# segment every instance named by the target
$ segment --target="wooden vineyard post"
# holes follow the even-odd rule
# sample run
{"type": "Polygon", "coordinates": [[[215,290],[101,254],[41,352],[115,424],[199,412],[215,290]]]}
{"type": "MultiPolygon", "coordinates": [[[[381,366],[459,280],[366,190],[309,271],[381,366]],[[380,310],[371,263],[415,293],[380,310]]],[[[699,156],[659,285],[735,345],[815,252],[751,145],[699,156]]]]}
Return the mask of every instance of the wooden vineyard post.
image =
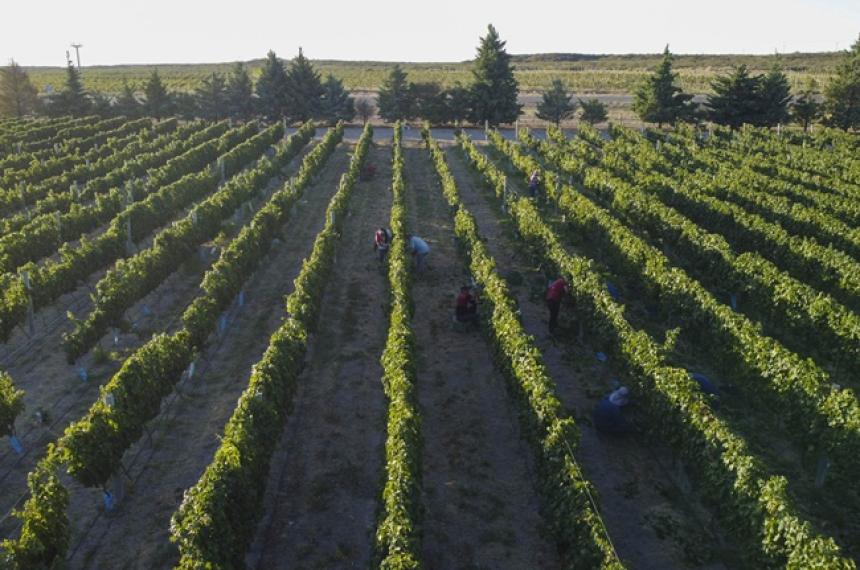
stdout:
{"type": "Polygon", "coordinates": [[[503,176],[503,187],[502,206],[502,210],[507,213],[508,184],[507,181],[507,176],[503,176]]]}
{"type": "Polygon", "coordinates": [[[27,290],[28,303],[27,316],[28,330],[31,335],[35,333],[34,312],[34,306],[31,288],[30,276],[28,271],[22,271],[21,276],[26,292],[27,290]]]}
{"type": "MultiPolygon", "coordinates": [[[[132,225],[131,216],[129,215],[126,221],[126,248],[129,255],[133,252],[134,244],[132,236],[132,225]]],[[[131,205],[133,201],[133,197],[130,183],[127,183],[126,188],[127,192],[126,197],[127,204],[131,205]]]]}

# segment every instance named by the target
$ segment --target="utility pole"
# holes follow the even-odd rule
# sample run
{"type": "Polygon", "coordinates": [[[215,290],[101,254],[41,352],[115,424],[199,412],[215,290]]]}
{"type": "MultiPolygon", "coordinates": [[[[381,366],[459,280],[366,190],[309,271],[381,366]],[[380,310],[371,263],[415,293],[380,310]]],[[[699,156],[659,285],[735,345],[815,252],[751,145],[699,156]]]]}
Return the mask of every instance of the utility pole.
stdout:
{"type": "Polygon", "coordinates": [[[84,46],[83,45],[83,44],[76,43],[72,43],[71,45],[75,50],[76,52],[77,66],[79,70],[81,66],[80,60],[79,49],[84,46]]]}

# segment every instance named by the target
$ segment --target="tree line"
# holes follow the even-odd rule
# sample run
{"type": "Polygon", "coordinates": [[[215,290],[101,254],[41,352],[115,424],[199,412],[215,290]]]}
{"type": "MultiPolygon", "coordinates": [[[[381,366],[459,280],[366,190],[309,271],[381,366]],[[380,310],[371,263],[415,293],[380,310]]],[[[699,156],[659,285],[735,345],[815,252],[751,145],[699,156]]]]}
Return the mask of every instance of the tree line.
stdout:
{"type": "Polygon", "coordinates": [[[215,72],[205,78],[193,92],[168,91],[156,68],[140,89],[142,97],[138,94],[138,86],[124,82],[121,92],[113,97],[85,90],[81,77],[81,71],[68,61],[66,71],[66,80],[62,89],[41,99],[24,70],[14,62],[0,71],[0,115],[15,116],[42,114],[49,116],[122,115],[129,117],[150,116],[158,119],[170,116],[216,120],[228,118],[246,120],[260,116],[275,120],[305,121],[312,118],[333,123],[339,120],[352,120],[356,113],[354,100],[345,89],[341,81],[330,75],[323,79],[300,49],[297,56],[285,64],[272,50],[268,53],[264,69],[255,84],[243,63],[238,63],[226,74],[215,72]]]}
{"type": "MultiPolygon", "coordinates": [[[[111,115],[221,119],[229,117],[240,120],[261,117],[270,120],[286,119],[293,122],[315,119],[328,121],[351,120],[357,115],[365,122],[377,112],[376,106],[367,98],[355,98],[345,90],[341,81],[330,74],[324,81],[300,48],[297,56],[285,64],[272,50],[268,53],[259,77],[254,83],[243,63],[237,63],[228,74],[212,73],[192,92],[169,92],[156,69],[141,87],[125,82],[119,95],[111,96],[85,90],[80,71],[68,60],[65,84],[61,90],[41,98],[24,70],[14,61],[0,71],[0,116],[23,116],[32,114],[81,116],[90,114],[111,115]]],[[[421,119],[436,124],[466,122],[497,124],[515,121],[523,108],[517,101],[518,88],[509,55],[495,28],[490,24],[486,36],[481,39],[470,85],[444,90],[438,83],[409,83],[401,68],[395,65],[378,95],[378,114],[387,121],[421,119]]]]}
{"type": "MultiPolygon", "coordinates": [[[[395,64],[379,91],[376,106],[368,99],[352,97],[338,79],[329,74],[324,80],[301,51],[286,64],[271,50],[255,84],[244,65],[238,62],[228,74],[212,73],[192,92],[168,92],[156,69],[142,87],[142,98],[136,86],[125,83],[121,92],[114,97],[85,91],[78,69],[69,61],[64,89],[41,100],[25,71],[14,62],[0,70],[0,116],[22,116],[39,112],[50,116],[87,114],[220,119],[229,117],[243,121],[258,116],[271,120],[305,121],[311,118],[331,122],[356,118],[367,121],[376,113],[386,121],[421,119],[434,124],[491,124],[513,123],[522,113],[512,61],[496,29],[491,24],[478,46],[469,85],[456,84],[448,90],[433,82],[410,82],[401,67],[395,64]]],[[[693,100],[693,96],[680,90],[668,45],[658,66],[634,93],[633,110],[642,121],[662,125],[685,121],[709,121],[734,127],[742,125],[771,126],[795,121],[805,129],[816,120],[842,129],[860,129],[860,38],[850,48],[821,96],[814,80],[794,95],[778,59],[767,73],[753,75],[744,63],[711,81],[712,92],[702,105],[693,100]]],[[[607,120],[607,107],[597,99],[574,100],[561,80],[556,78],[537,106],[537,117],[557,124],[574,116],[580,108],[579,119],[593,124],[607,120]]]]}
{"type": "Polygon", "coordinates": [[[827,125],[845,129],[860,129],[860,37],[845,55],[834,76],[826,86],[822,97],[818,95],[818,85],[811,78],[799,93],[792,94],[788,79],[777,58],[768,73],[755,75],[743,64],[734,67],[729,73],[716,77],[711,84],[712,92],[703,105],[694,104],[692,95],[683,92],[676,84],[677,75],[672,68],[673,57],[667,45],[660,64],[635,93],[633,109],[643,121],[661,125],[684,121],[708,120],[735,128],[745,124],[769,127],[796,121],[806,131],[810,124],[820,119],[827,125]]]}
{"type": "MultiPolygon", "coordinates": [[[[703,104],[694,103],[692,94],[684,93],[677,84],[678,74],[673,71],[673,57],[667,45],[661,63],[634,93],[633,110],[642,121],[660,126],[682,122],[708,121],[736,128],[744,124],[770,127],[794,121],[806,129],[819,118],[827,125],[845,129],[860,129],[860,38],[845,56],[835,75],[820,96],[816,82],[811,79],[799,93],[792,94],[788,80],[778,60],[766,74],[753,75],[744,63],[736,66],[728,73],[717,77],[711,82],[712,92],[703,104]]],[[[576,105],[560,80],[556,78],[538,105],[537,117],[557,124],[573,115],[576,105]]]]}

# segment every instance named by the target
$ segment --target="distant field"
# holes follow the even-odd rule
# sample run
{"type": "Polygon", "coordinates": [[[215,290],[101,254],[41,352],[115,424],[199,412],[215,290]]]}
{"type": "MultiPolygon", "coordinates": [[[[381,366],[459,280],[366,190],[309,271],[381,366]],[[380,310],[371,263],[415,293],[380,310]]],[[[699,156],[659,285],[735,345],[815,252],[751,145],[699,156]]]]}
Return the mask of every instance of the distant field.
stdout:
{"type": "MultiPolygon", "coordinates": [[[[514,56],[517,76],[522,92],[542,91],[556,77],[564,79],[572,91],[580,93],[630,93],[658,62],[660,55],[613,55],[605,56],[574,54],[539,54],[535,55],[514,56]]],[[[193,90],[203,77],[215,71],[225,73],[233,63],[215,64],[181,64],[108,66],[85,67],[83,75],[87,89],[104,92],[118,92],[124,79],[139,86],[156,66],[170,90],[193,90]]],[[[764,71],[772,65],[774,56],[720,55],[679,55],[674,62],[684,89],[696,93],[709,93],[709,82],[718,74],[739,63],[745,63],[755,71],[764,71]]],[[[388,62],[355,62],[320,60],[314,62],[323,75],[331,73],[342,80],[349,90],[376,91],[394,63],[388,62]]],[[[781,61],[794,87],[800,87],[809,76],[824,82],[838,64],[841,52],[807,54],[800,53],[781,55],[781,61]]],[[[435,81],[449,87],[456,82],[469,83],[471,62],[446,63],[401,63],[412,81],[435,81]]],[[[62,85],[64,78],[64,68],[33,67],[28,69],[39,90],[49,84],[55,87],[62,85]]],[[[254,60],[247,63],[253,74],[259,73],[263,60],[254,60]]]]}

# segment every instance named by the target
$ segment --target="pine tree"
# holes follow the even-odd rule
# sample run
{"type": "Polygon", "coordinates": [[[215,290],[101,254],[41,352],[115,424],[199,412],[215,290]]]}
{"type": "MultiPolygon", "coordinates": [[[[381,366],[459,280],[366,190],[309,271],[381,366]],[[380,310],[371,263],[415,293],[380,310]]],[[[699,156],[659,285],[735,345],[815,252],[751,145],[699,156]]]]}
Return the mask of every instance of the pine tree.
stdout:
{"type": "Polygon", "coordinates": [[[237,62],[231,71],[227,79],[225,96],[227,111],[230,116],[236,119],[243,120],[249,119],[253,114],[253,110],[254,102],[252,98],[253,90],[253,85],[249,75],[245,67],[241,62],[237,62]]]}
{"type": "Polygon", "coordinates": [[[10,60],[9,65],[0,69],[0,116],[21,117],[33,113],[38,105],[38,94],[25,70],[18,65],[14,60],[10,60]]]}
{"type": "Polygon", "coordinates": [[[663,53],[663,59],[652,75],[645,80],[636,91],[633,108],[642,121],[656,123],[661,127],[665,123],[673,124],[679,120],[691,119],[693,112],[692,95],[683,93],[681,89],[676,84],[678,74],[673,71],[672,64],[673,59],[667,44],[663,53]]]}
{"type": "Polygon", "coordinates": [[[543,94],[542,99],[537,106],[537,117],[543,120],[549,121],[558,126],[560,122],[573,116],[576,108],[576,103],[571,101],[572,96],[568,94],[564,84],[561,80],[556,78],[552,81],[551,88],[543,94]]]}
{"type": "Polygon", "coordinates": [[[224,77],[217,72],[213,72],[212,74],[204,79],[195,91],[195,96],[196,104],[199,116],[208,120],[220,120],[226,117],[228,113],[226,102],[226,85],[224,77]]]}
{"type": "Polygon", "coordinates": [[[757,124],[761,115],[761,107],[759,99],[759,77],[751,77],[746,65],[742,64],[734,68],[730,74],[716,77],[711,83],[714,94],[709,96],[707,101],[708,117],[714,122],[736,128],[744,124],[757,124]]]}
{"type": "Polygon", "coordinates": [[[596,98],[585,100],[579,99],[579,104],[582,109],[580,116],[581,120],[591,125],[606,121],[608,115],[606,105],[596,98]]]}
{"type": "Polygon", "coordinates": [[[366,97],[363,97],[356,100],[354,105],[356,113],[361,119],[363,123],[367,123],[374,114],[376,110],[376,108],[372,100],[366,97]]]}
{"type": "Polygon", "coordinates": [[[80,71],[75,67],[71,61],[67,61],[67,69],[66,82],[62,90],[57,94],[50,98],[48,110],[49,114],[57,116],[64,115],[83,116],[89,113],[92,109],[92,103],[83,85],[80,75],[80,71]]]}
{"type": "Polygon", "coordinates": [[[198,100],[194,93],[179,91],[172,95],[170,104],[172,113],[183,120],[192,120],[199,116],[198,100]]]}
{"type": "Polygon", "coordinates": [[[472,120],[480,124],[487,122],[492,125],[514,122],[520,114],[523,106],[517,103],[518,85],[511,66],[511,56],[504,50],[506,42],[501,41],[495,28],[489,24],[487,36],[481,38],[473,70],[474,81],[471,87],[472,99],[472,120]]]}
{"type": "Polygon", "coordinates": [[[286,90],[287,76],[283,65],[274,52],[270,50],[261,74],[257,81],[255,89],[258,96],[259,111],[268,119],[279,119],[285,115],[286,107],[286,90]]]}
{"type": "Polygon", "coordinates": [[[350,121],[355,117],[356,111],[353,99],[349,95],[349,93],[345,90],[341,81],[329,74],[322,85],[323,89],[323,96],[321,101],[320,116],[331,124],[333,124],[340,120],[350,121]]]}
{"type": "Polygon", "coordinates": [[[117,114],[132,118],[138,117],[142,112],[142,107],[135,94],[134,87],[124,80],[122,90],[114,105],[114,110],[117,114]]]}
{"type": "Polygon", "coordinates": [[[446,98],[447,102],[449,120],[457,124],[468,120],[471,114],[471,92],[469,88],[457,82],[456,82],[452,88],[448,89],[446,98]]]}
{"type": "Polygon", "coordinates": [[[158,69],[154,69],[150,77],[144,85],[145,102],[144,107],[145,114],[160,119],[170,114],[171,110],[171,98],[158,73],[158,69]]]}
{"type": "Polygon", "coordinates": [[[838,68],[836,76],[831,79],[825,90],[825,110],[828,124],[845,129],[860,129],[860,36],[846,53],[845,58],[838,68]]]}
{"type": "Polygon", "coordinates": [[[774,126],[789,121],[789,104],[792,98],[789,82],[778,61],[772,67],[767,74],[758,78],[759,84],[758,95],[760,116],[752,123],[761,126],[774,126]]]}
{"type": "Polygon", "coordinates": [[[419,118],[427,121],[434,125],[442,124],[448,121],[448,108],[446,99],[446,95],[442,88],[438,83],[430,82],[422,82],[420,83],[410,83],[409,90],[411,102],[411,109],[410,118],[419,118]]]}
{"type": "Polygon", "coordinates": [[[792,105],[791,110],[791,115],[794,120],[803,127],[804,132],[807,132],[810,124],[820,117],[821,113],[821,105],[816,97],[817,85],[815,79],[809,79],[804,89],[798,96],[792,105]]]}
{"type": "Polygon", "coordinates": [[[286,97],[286,109],[288,117],[295,121],[305,121],[320,116],[322,98],[324,92],[319,74],[308,59],[304,57],[302,50],[299,47],[299,53],[290,63],[287,70],[286,97]]]}
{"type": "Polygon", "coordinates": [[[107,94],[96,92],[90,93],[90,113],[91,113],[103,118],[107,118],[117,114],[115,107],[112,103],[112,99],[107,94]]]}
{"type": "Polygon", "coordinates": [[[404,120],[410,117],[412,113],[412,103],[411,94],[406,79],[406,73],[397,65],[395,65],[379,90],[377,102],[379,115],[387,122],[395,122],[399,120],[404,120]]]}

